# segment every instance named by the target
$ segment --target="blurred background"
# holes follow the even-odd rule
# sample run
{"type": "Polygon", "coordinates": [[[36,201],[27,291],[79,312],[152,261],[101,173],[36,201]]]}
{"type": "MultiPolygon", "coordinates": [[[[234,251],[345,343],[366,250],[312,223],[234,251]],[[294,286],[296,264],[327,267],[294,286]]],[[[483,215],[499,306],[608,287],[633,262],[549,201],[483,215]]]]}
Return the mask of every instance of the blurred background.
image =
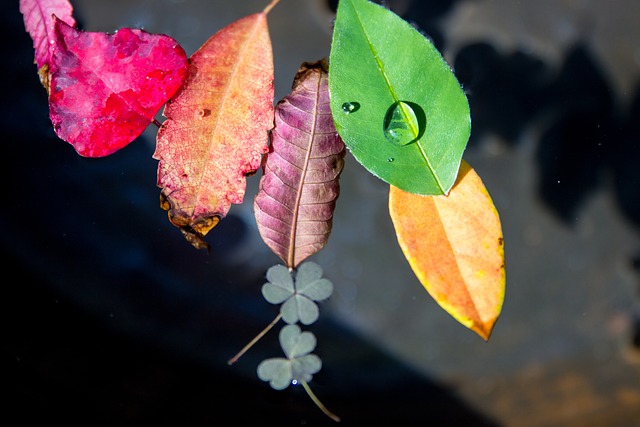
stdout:
{"type": "MultiPolygon", "coordinates": [[[[321,318],[313,327],[324,366],[310,385],[320,399],[348,425],[525,426],[640,426],[640,153],[640,1],[540,0],[535,2],[500,0],[389,0],[385,4],[430,37],[454,69],[470,100],[473,132],[465,157],[481,176],[501,216],[505,241],[507,289],[503,313],[487,343],[446,314],[421,287],[400,251],[387,210],[388,187],[347,155],[332,235],[326,247],[312,258],[335,284],[334,296],[321,306],[321,318]]],[[[49,119],[46,95],[37,78],[32,43],[24,28],[17,1],[2,3],[3,60],[0,122],[5,146],[0,174],[4,183],[0,230],[4,277],[2,354],[5,366],[5,415],[19,426],[34,421],[100,426],[153,425],[332,425],[298,386],[277,392],[258,379],[254,371],[260,360],[281,355],[274,329],[231,368],[225,362],[273,319],[277,310],[259,295],[267,268],[280,261],[260,241],[251,207],[260,175],[249,178],[247,196],[207,237],[212,253],[192,249],[159,207],[153,128],[120,152],[103,159],[84,159],[54,135],[49,119]]],[[[267,0],[74,0],[75,16],[83,30],[112,32],[124,26],[173,36],[190,55],[216,31],[239,18],[263,10],[267,0]]],[[[300,63],[328,57],[336,0],[283,0],[268,16],[274,52],[276,101],[287,95],[300,63]]]]}

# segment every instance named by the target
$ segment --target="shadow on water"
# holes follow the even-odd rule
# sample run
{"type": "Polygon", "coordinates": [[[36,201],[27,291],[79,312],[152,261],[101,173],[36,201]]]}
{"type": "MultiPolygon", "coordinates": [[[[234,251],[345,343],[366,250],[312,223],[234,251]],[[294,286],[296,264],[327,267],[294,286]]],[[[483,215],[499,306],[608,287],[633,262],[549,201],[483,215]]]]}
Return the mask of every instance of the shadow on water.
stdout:
{"type": "MultiPolygon", "coordinates": [[[[1,344],[10,376],[3,382],[9,394],[5,416],[23,421],[80,422],[85,425],[247,425],[335,425],[315,407],[300,387],[277,393],[256,378],[255,368],[261,359],[280,355],[275,338],[264,340],[231,368],[225,362],[274,317],[273,308],[258,297],[266,266],[238,263],[231,254],[242,250],[248,230],[242,218],[232,214],[215,229],[216,241],[211,254],[191,248],[159,209],[159,190],[155,185],[156,162],[151,157],[152,149],[141,139],[105,159],[81,159],[68,144],[55,139],[47,115],[46,97],[35,72],[30,41],[22,26],[17,4],[3,7],[1,31],[7,43],[3,43],[3,102],[0,117],[5,145],[2,175],[4,204],[0,216],[0,239],[6,279],[3,301],[8,333],[1,344]]],[[[344,419],[342,425],[404,425],[429,421],[437,425],[493,426],[497,424],[468,406],[449,389],[416,372],[341,325],[323,319],[315,330],[322,345],[317,351],[324,358],[325,366],[311,385],[323,401],[344,419]]]]}
{"type": "Polygon", "coordinates": [[[462,48],[455,59],[456,74],[467,91],[473,115],[473,131],[469,146],[478,146],[485,135],[492,133],[501,137],[511,146],[517,144],[522,133],[531,126],[538,126],[541,130],[535,153],[539,174],[538,190],[540,199],[557,217],[569,226],[575,223],[579,210],[590,195],[611,181],[619,208],[631,224],[640,228],[640,194],[637,190],[640,178],[635,166],[640,158],[639,93],[629,110],[624,112],[601,68],[586,45],[577,44],[566,53],[561,69],[553,73],[539,58],[520,52],[502,54],[486,43],[479,42],[462,48]]]}
{"type": "MultiPolygon", "coordinates": [[[[488,42],[477,40],[457,50],[452,68],[467,94],[472,114],[472,130],[469,147],[479,147],[489,134],[497,136],[511,149],[515,149],[525,133],[535,129],[534,153],[538,180],[535,187],[539,201],[563,224],[572,228],[589,198],[597,191],[610,191],[621,214],[635,231],[640,231],[640,124],[640,80],[637,84],[630,106],[625,106],[618,97],[601,64],[585,42],[578,41],[565,52],[559,69],[533,54],[519,50],[502,52],[488,42]]],[[[441,0],[430,2],[408,0],[404,1],[378,1],[393,10],[399,3],[403,10],[395,10],[432,40],[439,50],[447,49],[442,30],[442,18],[456,6],[457,0],[441,0]]],[[[640,313],[636,309],[633,321],[631,345],[640,349],[640,313]]],[[[640,255],[629,254],[629,262],[640,272],[640,255]]],[[[329,7],[335,11],[338,0],[328,0],[329,7]]]]}

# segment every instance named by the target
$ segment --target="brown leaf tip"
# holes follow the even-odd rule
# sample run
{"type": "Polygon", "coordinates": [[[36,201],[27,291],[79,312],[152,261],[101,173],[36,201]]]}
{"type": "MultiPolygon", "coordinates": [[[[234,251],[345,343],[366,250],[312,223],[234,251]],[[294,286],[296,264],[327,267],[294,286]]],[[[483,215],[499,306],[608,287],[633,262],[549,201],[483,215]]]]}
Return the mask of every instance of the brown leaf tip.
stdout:
{"type": "Polygon", "coordinates": [[[180,230],[187,241],[194,247],[199,250],[202,249],[206,249],[209,254],[211,249],[210,245],[203,240],[203,236],[188,227],[181,227],[180,230]]]}
{"type": "Polygon", "coordinates": [[[47,93],[47,95],[50,95],[50,77],[49,68],[48,64],[44,64],[38,71],[38,73],[39,79],[42,85],[45,89],[47,93]]]}

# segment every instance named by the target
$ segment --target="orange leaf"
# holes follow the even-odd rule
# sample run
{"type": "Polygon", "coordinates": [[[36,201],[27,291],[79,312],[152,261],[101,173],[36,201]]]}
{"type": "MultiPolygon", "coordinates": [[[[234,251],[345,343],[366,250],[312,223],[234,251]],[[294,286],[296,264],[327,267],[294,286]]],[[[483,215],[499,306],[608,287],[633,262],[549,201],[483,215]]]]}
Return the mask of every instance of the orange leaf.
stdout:
{"type": "Polygon", "coordinates": [[[419,196],[391,186],[389,204],[390,212],[400,246],[412,269],[424,287],[440,306],[461,323],[487,340],[501,311],[505,288],[505,278],[503,238],[499,216],[487,191],[479,177],[469,165],[462,161],[457,180],[448,196],[419,196]]]}
{"type": "Polygon", "coordinates": [[[246,188],[246,175],[253,173],[260,167],[262,156],[268,149],[268,131],[273,127],[274,101],[272,48],[266,18],[269,7],[265,11],[242,18],[222,29],[211,37],[190,59],[189,77],[178,94],[167,105],[163,113],[167,118],[159,130],[154,158],[158,160],[158,185],[161,189],[161,207],[167,210],[170,221],[177,226],[196,248],[209,247],[202,239],[228,212],[232,204],[242,204],[246,188]]]}

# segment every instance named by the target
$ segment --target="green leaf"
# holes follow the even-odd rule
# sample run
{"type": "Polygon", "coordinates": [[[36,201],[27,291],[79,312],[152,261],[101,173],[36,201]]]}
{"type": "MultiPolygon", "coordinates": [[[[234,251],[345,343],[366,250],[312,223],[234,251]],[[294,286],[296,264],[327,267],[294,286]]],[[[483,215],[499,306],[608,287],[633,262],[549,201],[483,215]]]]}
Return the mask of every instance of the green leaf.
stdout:
{"type": "Polygon", "coordinates": [[[263,285],[262,290],[263,297],[270,303],[274,304],[278,304],[282,303],[292,296],[295,292],[294,283],[289,269],[282,265],[275,265],[268,269],[266,275],[268,282],[263,285]]]}
{"type": "Polygon", "coordinates": [[[281,329],[279,336],[280,344],[287,358],[273,358],[267,359],[260,363],[257,369],[257,373],[259,378],[264,381],[269,381],[271,387],[277,390],[281,390],[285,388],[294,380],[300,382],[306,382],[311,381],[312,375],[320,371],[322,364],[319,357],[309,353],[315,349],[317,341],[315,336],[310,332],[302,332],[300,328],[296,325],[287,325],[281,329]]]}
{"type": "Polygon", "coordinates": [[[282,304],[280,311],[285,322],[289,324],[301,323],[307,325],[314,323],[319,318],[319,309],[315,301],[321,301],[327,299],[332,294],[333,286],[329,280],[322,277],[322,268],[314,262],[305,262],[300,265],[296,271],[295,284],[290,270],[281,265],[272,266],[267,272],[268,282],[263,285],[262,294],[267,301],[273,304],[282,304]]]}
{"type": "Polygon", "coordinates": [[[293,324],[299,322],[306,325],[309,325],[315,322],[319,317],[319,309],[316,303],[303,296],[296,294],[287,300],[281,307],[282,319],[289,324],[293,324]]]}
{"type": "Polygon", "coordinates": [[[314,301],[321,301],[329,298],[333,291],[333,284],[327,279],[322,277],[323,272],[321,268],[318,264],[311,262],[305,262],[297,269],[296,276],[296,291],[301,295],[303,295],[314,301]]]}
{"type": "Polygon", "coordinates": [[[282,390],[288,387],[293,378],[292,371],[292,364],[288,359],[280,358],[271,358],[265,360],[258,365],[257,372],[259,378],[264,381],[269,381],[271,387],[276,390],[282,390]]]}
{"type": "Polygon", "coordinates": [[[315,349],[317,342],[315,335],[310,332],[302,332],[299,326],[295,325],[288,325],[283,327],[279,335],[279,341],[284,352],[288,359],[292,359],[298,357],[308,354],[315,349]]]}
{"type": "Polygon", "coordinates": [[[462,88],[449,67],[432,43],[405,21],[385,8],[365,0],[340,0],[337,12],[330,55],[329,85],[331,108],[337,131],[356,159],[375,176],[405,191],[425,195],[447,194],[454,183],[470,133],[470,114],[468,102],[462,88]]]}
{"type": "Polygon", "coordinates": [[[321,358],[314,354],[310,354],[293,359],[291,362],[292,379],[299,382],[303,381],[308,382],[312,380],[312,375],[320,371],[322,366],[321,358]]]}

